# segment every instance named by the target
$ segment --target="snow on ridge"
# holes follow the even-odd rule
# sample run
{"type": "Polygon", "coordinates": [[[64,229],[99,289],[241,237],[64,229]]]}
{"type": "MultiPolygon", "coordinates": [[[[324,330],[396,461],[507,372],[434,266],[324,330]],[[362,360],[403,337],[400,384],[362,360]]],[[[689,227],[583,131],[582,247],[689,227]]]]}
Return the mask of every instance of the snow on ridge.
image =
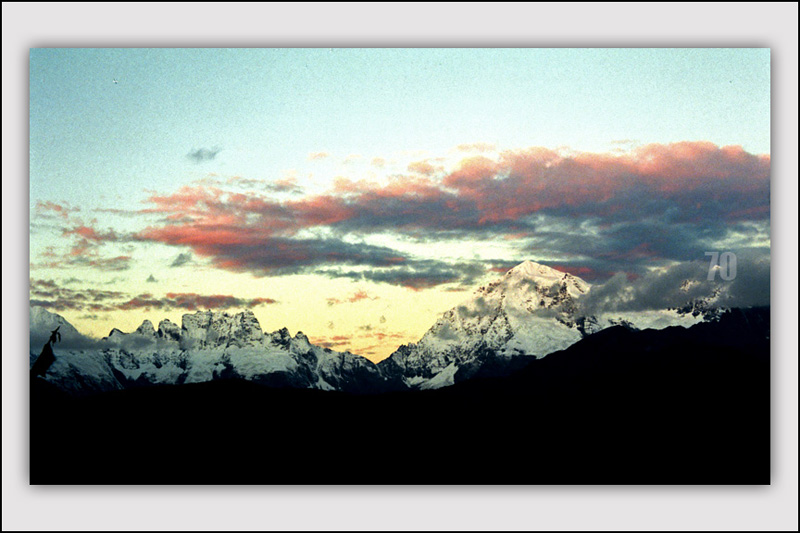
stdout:
{"type": "Polygon", "coordinates": [[[395,364],[403,374],[403,381],[411,388],[437,388],[451,384],[458,368],[475,370],[491,360],[503,362],[517,356],[532,356],[541,357],[566,348],[590,334],[621,322],[637,328],[662,328],[674,325],[688,327],[700,321],[702,317],[683,315],[674,310],[667,310],[604,314],[599,316],[585,317],[581,316],[580,301],[591,292],[591,284],[576,276],[533,261],[525,261],[505,272],[503,276],[475,290],[470,298],[443,314],[418,342],[398,349],[383,366],[387,368],[395,364]]]}
{"type": "MultiPolygon", "coordinates": [[[[129,385],[190,383],[208,381],[222,377],[237,377],[256,381],[274,379],[278,382],[304,387],[332,390],[331,379],[342,386],[347,386],[354,372],[379,373],[374,364],[361,356],[330,351],[311,344],[306,336],[299,331],[293,338],[285,328],[269,334],[263,332],[254,314],[250,310],[238,313],[203,311],[183,315],[181,328],[168,320],[162,320],[157,329],[147,319],[134,332],[126,333],[114,328],[107,337],[97,342],[88,350],[70,350],[58,343],[54,347],[56,361],[45,375],[46,379],[66,390],[78,393],[124,388],[129,385]]],[[[55,324],[62,324],[61,331],[77,331],[63,317],[40,308],[31,308],[32,328],[44,329],[48,337],[55,324]]],[[[35,361],[38,351],[31,354],[31,365],[35,361]]]]}

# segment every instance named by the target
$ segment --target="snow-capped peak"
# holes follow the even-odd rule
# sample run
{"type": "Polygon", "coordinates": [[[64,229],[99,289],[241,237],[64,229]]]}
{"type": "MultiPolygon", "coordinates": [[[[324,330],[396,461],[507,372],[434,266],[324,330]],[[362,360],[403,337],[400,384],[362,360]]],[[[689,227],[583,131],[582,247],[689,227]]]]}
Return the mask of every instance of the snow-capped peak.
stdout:
{"type": "Polygon", "coordinates": [[[227,312],[199,311],[193,314],[185,314],[182,318],[182,339],[187,347],[197,348],[216,345],[221,346],[233,344],[239,346],[259,344],[264,340],[264,334],[257,319],[251,310],[246,310],[232,315],[227,312]]]}
{"type": "Polygon", "coordinates": [[[576,301],[590,290],[590,285],[578,277],[532,261],[525,261],[510,270],[502,277],[476,290],[470,299],[443,314],[417,344],[401,348],[390,357],[401,369],[406,384],[413,387],[430,388],[451,384],[459,372],[463,375],[478,371],[488,358],[495,357],[504,362],[517,355],[541,357],[578,341],[583,336],[576,323],[576,301]]]}
{"type": "Polygon", "coordinates": [[[586,293],[590,289],[590,285],[579,277],[573,275],[533,261],[528,260],[523,262],[506,272],[503,282],[507,285],[511,282],[522,282],[526,284],[534,284],[541,287],[549,287],[555,285],[562,285],[566,286],[566,291],[573,297],[578,297],[586,293]]]}
{"type": "Polygon", "coordinates": [[[540,278],[559,279],[565,274],[551,267],[529,260],[527,260],[512,268],[506,272],[506,276],[510,276],[530,278],[540,278]]]}
{"type": "Polygon", "coordinates": [[[42,307],[38,306],[30,306],[29,313],[30,349],[32,353],[38,354],[41,349],[43,344],[49,340],[52,331],[57,329],[60,336],[59,345],[71,348],[82,348],[92,344],[92,340],[79,333],[66,319],[60,315],[48,311],[42,307]]]}

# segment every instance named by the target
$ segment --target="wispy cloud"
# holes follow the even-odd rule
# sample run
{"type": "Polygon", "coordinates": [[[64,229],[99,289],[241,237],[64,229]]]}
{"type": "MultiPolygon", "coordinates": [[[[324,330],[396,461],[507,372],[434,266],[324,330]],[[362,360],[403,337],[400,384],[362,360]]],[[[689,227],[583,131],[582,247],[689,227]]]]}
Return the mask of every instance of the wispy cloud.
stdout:
{"type": "Polygon", "coordinates": [[[52,214],[64,219],[67,220],[72,213],[80,212],[80,207],[73,207],[65,203],[59,203],[48,201],[43,202],[38,200],[35,207],[35,214],[40,217],[45,217],[52,214]]]}
{"type": "Polygon", "coordinates": [[[193,311],[199,309],[241,309],[278,303],[275,299],[265,297],[243,298],[230,295],[206,295],[194,293],[175,293],[169,292],[161,296],[156,296],[150,293],[143,293],[133,296],[123,292],[88,288],[84,289],[73,289],[60,286],[53,280],[32,279],[30,291],[30,304],[44,307],[52,311],[63,311],[68,310],[79,311],[104,312],[139,309],[180,310],[193,311]]]}
{"type": "Polygon", "coordinates": [[[478,153],[491,152],[496,150],[496,145],[490,143],[478,142],[474,142],[476,143],[462,144],[457,146],[457,150],[464,152],[476,152],[478,153]]]}
{"type": "Polygon", "coordinates": [[[380,298],[376,296],[370,296],[366,291],[362,290],[357,290],[351,295],[342,299],[338,298],[328,298],[326,299],[328,306],[338,305],[345,303],[354,303],[363,300],[376,300],[380,298]]]}
{"type": "Polygon", "coordinates": [[[137,296],[127,301],[116,304],[116,308],[122,310],[141,309],[179,309],[191,311],[199,309],[206,309],[221,310],[235,308],[251,308],[257,306],[277,303],[275,299],[265,298],[245,299],[227,295],[204,295],[193,293],[168,293],[162,297],[155,297],[146,293],[137,296]]]}

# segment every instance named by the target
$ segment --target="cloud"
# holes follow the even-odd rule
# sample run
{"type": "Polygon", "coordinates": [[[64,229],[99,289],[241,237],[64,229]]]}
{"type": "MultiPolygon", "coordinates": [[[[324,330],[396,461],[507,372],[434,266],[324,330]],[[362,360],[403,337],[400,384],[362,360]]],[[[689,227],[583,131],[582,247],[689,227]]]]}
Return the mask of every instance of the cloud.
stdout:
{"type": "Polygon", "coordinates": [[[110,242],[117,241],[120,239],[112,229],[105,232],[101,232],[90,226],[82,225],[83,224],[70,228],[64,229],[62,233],[63,236],[75,235],[83,239],[97,243],[102,242],[110,242]]]}
{"type": "MultiPolygon", "coordinates": [[[[280,200],[255,192],[230,192],[216,185],[194,184],[165,195],[153,194],[142,214],[161,214],[162,220],[134,234],[138,242],[157,242],[191,251],[219,268],[262,276],[314,272],[395,284],[420,289],[447,283],[472,281],[485,272],[485,266],[471,270],[452,262],[419,258],[386,246],[365,243],[364,237],[387,234],[434,245],[442,239],[464,239],[474,242],[500,238],[524,257],[542,258],[595,279],[604,279],[621,270],[634,276],[676,260],[696,260],[712,242],[723,241],[749,224],[761,225],[768,236],[770,157],[748,153],[739,147],[720,147],[704,141],[638,146],[624,153],[595,153],[533,148],[502,152],[489,157],[473,146],[469,156],[448,172],[431,173],[425,162],[412,163],[411,175],[393,175],[383,183],[337,179],[330,192],[280,200]]],[[[118,237],[112,232],[90,231],[72,227],[76,256],[85,252],[82,247],[118,237]]],[[[275,191],[295,192],[293,179],[270,183],[275,191]]]]}
{"type": "MultiPolygon", "coordinates": [[[[412,337],[405,333],[378,331],[374,329],[371,325],[365,325],[357,328],[363,332],[357,336],[362,339],[375,339],[381,342],[388,339],[392,340],[408,342],[412,337]]],[[[385,346],[376,345],[359,350],[359,352],[372,353],[370,350],[377,348],[384,348],[385,346]]]]}
{"type": "Polygon", "coordinates": [[[170,265],[171,268],[180,267],[189,263],[192,261],[192,253],[180,253],[175,258],[170,265]]]}
{"type": "Polygon", "coordinates": [[[335,335],[337,336],[326,337],[322,336],[318,337],[312,337],[309,339],[312,344],[330,349],[340,349],[340,347],[345,347],[350,345],[351,340],[349,336],[335,335]]]}
{"type": "Polygon", "coordinates": [[[231,295],[202,295],[195,293],[168,293],[163,297],[154,297],[148,293],[143,293],[125,302],[118,303],[116,308],[122,310],[141,309],[181,309],[191,311],[200,309],[221,310],[236,308],[249,308],[261,305],[276,303],[276,300],[268,298],[242,299],[231,295]]]}
{"type": "Polygon", "coordinates": [[[411,172],[421,174],[426,176],[430,176],[436,172],[442,170],[442,166],[435,166],[431,164],[426,161],[416,161],[418,162],[413,162],[408,165],[408,171],[411,172]]]}
{"type": "Polygon", "coordinates": [[[313,161],[316,160],[322,160],[327,158],[331,155],[327,152],[322,151],[320,152],[315,152],[309,153],[308,158],[308,159],[313,161]]]}
{"type": "Polygon", "coordinates": [[[131,256],[122,255],[113,257],[101,257],[96,255],[79,255],[85,249],[77,247],[72,250],[73,257],[66,256],[54,261],[47,261],[40,263],[33,263],[30,265],[32,270],[45,268],[52,269],[69,270],[79,267],[85,267],[107,272],[118,272],[127,270],[131,268],[132,258],[131,256]]]}
{"type": "Polygon", "coordinates": [[[768,251],[752,249],[740,251],[737,255],[737,276],[729,282],[720,278],[709,280],[709,261],[682,262],[646,273],[633,279],[623,273],[618,273],[603,283],[594,285],[586,297],[581,300],[581,312],[586,315],[614,312],[652,310],[671,308],[679,308],[694,300],[711,298],[714,304],[725,307],[744,307],[770,305],[770,259],[768,251]]]}
{"type": "Polygon", "coordinates": [[[334,238],[291,238],[280,233],[293,233],[291,218],[302,227],[333,222],[342,216],[335,207],[327,207],[310,200],[293,203],[294,213],[286,213],[284,207],[260,199],[237,195],[224,199],[212,197],[206,193],[181,190],[178,198],[163,198],[157,199],[166,209],[186,213],[186,217],[178,217],[174,223],[158,227],[150,227],[137,234],[137,239],[177,246],[188,246],[197,255],[210,258],[217,267],[234,271],[248,271],[258,275],[281,274],[330,264],[365,265],[384,267],[404,263],[406,259],[390,248],[359,243],[350,243],[334,238]]]}
{"type": "Polygon", "coordinates": [[[30,279],[30,306],[38,305],[53,311],[75,310],[80,311],[106,311],[113,310],[113,303],[125,297],[125,294],[119,291],[112,291],[89,288],[78,289],[64,288],[53,280],[30,279]]]}
{"type": "MultiPolygon", "coordinates": [[[[30,263],[31,269],[47,268],[52,269],[71,269],[83,267],[104,271],[123,271],[130,268],[133,260],[127,253],[114,256],[101,253],[107,243],[124,243],[130,241],[130,237],[121,235],[112,229],[102,230],[95,227],[96,218],[85,224],[79,217],[63,216],[69,225],[53,228],[61,233],[56,245],[47,246],[38,256],[44,261],[37,263],[30,263]]],[[[61,210],[50,204],[47,209],[63,213],[76,210],[61,210]]]]}
{"type": "Polygon", "coordinates": [[[47,217],[50,214],[54,214],[68,221],[70,214],[81,211],[79,207],[73,207],[66,203],[62,204],[49,201],[41,202],[43,201],[37,201],[35,208],[35,212],[37,216],[47,217]]]}
{"type": "Polygon", "coordinates": [[[464,160],[458,169],[444,178],[443,183],[465,197],[474,200],[486,223],[510,220],[541,212],[580,217],[613,217],[619,220],[634,220],[645,214],[672,212],[675,219],[694,222],[716,216],[727,221],[763,218],[769,207],[769,157],[748,154],[739,147],[718,147],[710,143],[684,143],[665,145],[645,145],[624,154],[575,153],[564,156],[555,151],[542,148],[503,153],[497,161],[480,156],[464,160]]]}
{"type": "Polygon", "coordinates": [[[476,152],[481,153],[495,151],[497,146],[491,143],[478,142],[467,144],[462,144],[457,146],[457,150],[464,152],[476,152]]]}
{"type": "Polygon", "coordinates": [[[365,280],[401,286],[416,291],[422,290],[449,283],[460,283],[464,285],[471,285],[486,272],[482,263],[457,263],[451,264],[443,261],[425,260],[420,260],[407,265],[390,269],[374,269],[362,271],[338,270],[323,270],[319,273],[333,277],[345,277],[357,280],[365,280]]]}
{"type": "Polygon", "coordinates": [[[127,270],[131,267],[132,257],[130,256],[121,255],[121,256],[102,258],[103,257],[90,258],[78,257],[73,260],[71,264],[78,266],[89,266],[89,267],[105,271],[122,271],[127,270]]]}
{"type": "Polygon", "coordinates": [[[326,299],[328,306],[338,305],[344,303],[354,303],[363,300],[376,300],[380,298],[377,296],[369,296],[367,292],[363,290],[358,290],[350,296],[343,299],[333,298],[328,298],[326,299]]]}
{"type": "Polygon", "coordinates": [[[470,308],[462,305],[456,308],[457,313],[460,318],[465,319],[473,318],[477,316],[485,316],[492,310],[483,297],[478,297],[473,302],[475,308],[470,308]]]}
{"type": "Polygon", "coordinates": [[[265,186],[266,190],[271,192],[295,194],[300,194],[304,191],[303,187],[297,185],[297,180],[294,178],[285,178],[287,179],[276,180],[270,183],[265,186]]]}
{"type": "Polygon", "coordinates": [[[187,154],[188,158],[196,163],[200,163],[203,162],[213,160],[222,149],[216,147],[210,149],[204,148],[194,149],[187,154]]]}
{"type": "Polygon", "coordinates": [[[32,279],[30,286],[30,305],[38,305],[52,311],[63,311],[67,310],[93,312],[103,312],[138,309],[183,309],[191,311],[198,309],[213,309],[218,310],[236,308],[247,308],[278,303],[275,299],[262,297],[252,298],[242,298],[229,295],[203,295],[195,293],[168,293],[163,296],[155,296],[150,293],[142,293],[132,297],[124,292],[103,290],[88,288],[74,289],[61,287],[53,280],[32,279]]]}
{"type": "MultiPolygon", "coordinates": [[[[238,188],[252,191],[265,190],[269,192],[278,193],[301,194],[304,189],[297,184],[297,178],[291,177],[278,180],[269,181],[258,179],[250,179],[237,176],[228,179],[226,185],[232,185],[238,188]]],[[[223,184],[216,182],[211,185],[216,187],[223,184]]]]}

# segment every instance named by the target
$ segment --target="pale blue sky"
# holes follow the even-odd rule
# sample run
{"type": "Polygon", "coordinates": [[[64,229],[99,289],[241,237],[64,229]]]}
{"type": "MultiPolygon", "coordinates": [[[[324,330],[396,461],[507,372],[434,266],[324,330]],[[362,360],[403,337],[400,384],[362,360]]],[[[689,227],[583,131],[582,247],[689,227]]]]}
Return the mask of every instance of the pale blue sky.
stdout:
{"type": "Polygon", "coordinates": [[[769,153],[769,49],[112,49],[32,49],[31,56],[31,202],[62,199],[77,204],[113,191],[128,199],[142,197],[142,188],[158,189],[183,183],[212,171],[252,178],[279,179],[283,170],[301,167],[311,152],[323,151],[338,155],[361,154],[370,158],[401,150],[443,151],[465,142],[488,142],[502,147],[565,146],[580,150],[607,150],[615,140],[633,140],[641,143],[704,140],[720,145],[737,144],[752,153],[769,153]],[[192,148],[222,148],[213,165],[194,163],[185,156],[192,148]]]}

